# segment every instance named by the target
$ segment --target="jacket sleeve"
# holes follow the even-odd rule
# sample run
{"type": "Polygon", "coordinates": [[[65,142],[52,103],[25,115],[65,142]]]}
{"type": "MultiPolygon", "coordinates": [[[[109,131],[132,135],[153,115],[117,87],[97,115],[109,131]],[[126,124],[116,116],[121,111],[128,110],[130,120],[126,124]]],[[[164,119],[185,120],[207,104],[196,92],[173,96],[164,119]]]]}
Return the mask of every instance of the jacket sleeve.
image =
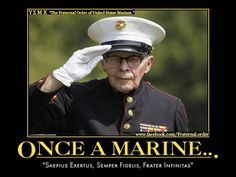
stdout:
{"type": "Polygon", "coordinates": [[[42,83],[37,82],[39,83],[34,84],[29,87],[28,94],[29,94],[28,109],[29,114],[28,115],[28,122],[29,122],[28,126],[29,134],[61,134],[65,128],[66,124],[66,115],[68,111],[72,101],[72,97],[68,88],[67,87],[63,87],[63,88],[54,92],[48,93],[42,92],[40,89],[42,83]]]}
{"type": "Polygon", "coordinates": [[[187,132],[188,130],[188,122],[187,113],[186,115],[185,107],[182,101],[179,99],[177,102],[175,117],[175,131],[178,132],[187,132]]]}

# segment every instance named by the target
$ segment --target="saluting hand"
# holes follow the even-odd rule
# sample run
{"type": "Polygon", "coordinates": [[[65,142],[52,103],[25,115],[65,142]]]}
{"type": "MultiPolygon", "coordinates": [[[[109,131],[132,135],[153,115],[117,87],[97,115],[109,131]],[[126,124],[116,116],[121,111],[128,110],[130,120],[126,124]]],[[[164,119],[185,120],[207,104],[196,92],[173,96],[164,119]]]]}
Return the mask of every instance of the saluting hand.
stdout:
{"type": "Polygon", "coordinates": [[[74,82],[80,80],[86,76],[91,73],[91,72],[97,64],[97,63],[103,59],[103,54],[110,50],[111,46],[112,45],[97,45],[99,46],[88,47],[81,50],[79,50],[73,53],[73,54],[63,66],[53,71],[53,76],[58,80],[68,87],[74,82]]]}

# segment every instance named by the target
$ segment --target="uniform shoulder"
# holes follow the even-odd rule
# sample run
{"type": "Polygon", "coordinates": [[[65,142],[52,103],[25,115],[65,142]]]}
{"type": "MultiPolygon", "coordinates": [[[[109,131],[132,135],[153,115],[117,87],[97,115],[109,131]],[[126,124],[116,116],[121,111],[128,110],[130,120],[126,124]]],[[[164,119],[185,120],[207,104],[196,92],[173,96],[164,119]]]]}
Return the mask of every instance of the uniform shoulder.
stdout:
{"type": "Polygon", "coordinates": [[[95,80],[91,80],[86,82],[78,83],[80,82],[74,83],[71,85],[72,90],[74,88],[82,88],[86,89],[91,90],[95,88],[100,84],[104,82],[105,79],[93,79],[95,80]]]}
{"type": "Polygon", "coordinates": [[[153,91],[153,94],[154,92],[157,96],[162,97],[166,99],[177,100],[179,100],[179,98],[166,92],[161,90],[153,85],[149,82],[145,81],[144,83],[149,89],[153,91]]]}

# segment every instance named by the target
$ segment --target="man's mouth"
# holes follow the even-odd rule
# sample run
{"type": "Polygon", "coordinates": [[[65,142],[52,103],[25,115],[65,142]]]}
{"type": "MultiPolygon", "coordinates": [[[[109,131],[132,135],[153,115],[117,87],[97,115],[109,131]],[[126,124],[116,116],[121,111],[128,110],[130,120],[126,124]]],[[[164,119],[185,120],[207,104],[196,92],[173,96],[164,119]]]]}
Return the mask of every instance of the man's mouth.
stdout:
{"type": "Polygon", "coordinates": [[[132,78],[127,78],[124,77],[120,78],[117,79],[121,80],[132,80],[132,78]]]}

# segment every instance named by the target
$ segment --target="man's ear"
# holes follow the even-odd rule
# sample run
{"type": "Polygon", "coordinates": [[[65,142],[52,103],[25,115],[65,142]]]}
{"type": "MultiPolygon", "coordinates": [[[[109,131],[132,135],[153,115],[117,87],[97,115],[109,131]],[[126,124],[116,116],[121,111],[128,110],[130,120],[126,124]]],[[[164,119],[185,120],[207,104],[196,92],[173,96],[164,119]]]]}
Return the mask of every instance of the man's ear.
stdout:
{"type": "Polygon", "coordinates": [[[144,71],[144,73],[148,73],[151,68],[151,67],[154,62],[154,58],[151,54],[151,56],[148,56],[147,61],[147,65],[144,71]]]}

